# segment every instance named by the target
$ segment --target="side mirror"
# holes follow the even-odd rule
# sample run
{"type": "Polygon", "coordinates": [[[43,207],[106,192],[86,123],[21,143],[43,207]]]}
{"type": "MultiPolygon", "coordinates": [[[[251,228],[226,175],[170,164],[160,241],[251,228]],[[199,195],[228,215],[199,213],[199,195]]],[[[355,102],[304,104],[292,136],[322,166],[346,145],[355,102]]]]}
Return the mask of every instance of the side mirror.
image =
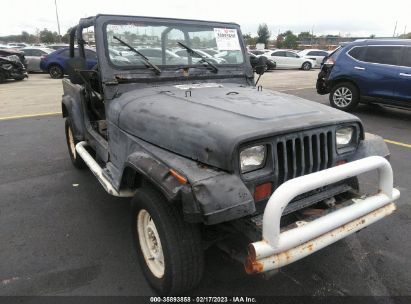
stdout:
{"type": "Polygon", "coordinates": [[[83,84],[83,80],[79,75],[78,69],[79,70],[85,70],[86,68],[86,61],[84,58],[80,57],[74,57],[67,60],[67,73],[71,82],[74,84],[83,84]]]}
{"type": "Polygon", "coordinates": [[[260,75],[260,76],[264,74],[267,69],[267,58],[264,56],[259,56],[257,62],[255,69],[256,74],[260,75]]]}

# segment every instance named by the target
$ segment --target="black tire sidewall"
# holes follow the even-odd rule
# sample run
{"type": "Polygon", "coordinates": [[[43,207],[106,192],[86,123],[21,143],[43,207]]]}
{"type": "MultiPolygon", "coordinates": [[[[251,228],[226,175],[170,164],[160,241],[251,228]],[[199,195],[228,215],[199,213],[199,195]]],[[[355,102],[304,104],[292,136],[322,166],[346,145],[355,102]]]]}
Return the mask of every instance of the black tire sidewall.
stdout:
{"type": "Polygon", "coordinates": [[[155,203],[150,205],[152,198],[143,191],[142,193],[138,193],[132,202],[132,233],[134,246],[138,257],[139,263],[145,276],[152,288],[161,294],[166,295],[171,283],[172,275],[170,268],[170,262],[169,247],[165,238],[164,228],[159,219],[159,214],[163,212],[157,208],[155,203]],[[164,275],[161,279],[156,277],[149,268],[145,260],[140,244],[137,229],[137,217],[141,209],[145,209],[150,215],[155,223],[162,247],[163,251],[165,267],[164,275]]]}
{"type": "Polygon", "coordinates": [[[74,143],[77,144],[78,142],[74,137],[74,135],[73,130],[71,126],[71,122],[69,118],[68,117],[65,121],[65,133],[67,146],[70,158],[73,164],[77,169],[81,169],[85,168],[85,164],[81,157],[77,154],[74,156],[70,148],[70,141],[68,132],[70,128],[73,136],[74,143]]]}
{"type": "Polygon", "coordinates": [[[359,102],[359,93],[357,88],[351,83],[347,82],[343,82],[338,84],[337,84],[332,88],[330,93],[329,95],[329,99],[330,105],[334,108],[345,111],[350,111],[354,110],[357,106],[359,102]],[[348,106],[344,107],[341,107],[336,104],[335,103],[333,97],[336,90],[343,87],[347,88],[351,91],[352,95],[352,99],[348,106]]]}
{"type": "Polygon", "coordinates": [[[302,66],[302,70],[308,71],[311,70],[312,66],[310,62],[304,62],[302,66]],[[307,69],[303,67],[308,66],[308,68],[307,69]]]}
{"type": "Polygon", "coordinates": [[[63,69],[58,65],[56,64],[54,64],[49,67],[49,74],[51,78],[56,79],[61,79],[64,75],[63,69]],[[59,70],[59,74],[54,76],[53,76],[51,72],[52,70],[53,69],[57,69],[59,70]]]}
{"type": "Polygon", "coordinates": [[[7,79],[3,72],[1,70],[0,72],[0,83],[4,83],[7,79]]]}
{"type": "MultiPolygon", "coordinates": [[[[183,220],[183,215],[181,209],[166,200],[164,196],[155,188],[149,185],[146,185],[139,189],[132,201],[131,206],[131,221],[133,241],[137,254],[140,265],[146,278],[150,285],[158,294],[163,295],[178,294],[185,291],[184,283],[179,286],[173,286],[173,280],[175,281],[177,276],[182,276],[179,272],[184,265],[178,255],[179,253],[176,247],[178,243],[176,235],[182,232],[179,228],[188,229],[186,225],[191,225],[193,229],[199,228],[191,224],[186,223],[177,227],[175,224],[177,219],[181,223],[183,220]],[[165,265],[164,277],[158,278],[152,273],[147,264],[141,249],[137,229],[137,217],[141,209],[145,209],[148,212],[155,223],[162,247],[165,265]]],[[[198,283],[196,282],[193,286],[189,286],[189,290],[198,283]]],[[[200,238],[199,231],[197,236],[200,238]]]]}

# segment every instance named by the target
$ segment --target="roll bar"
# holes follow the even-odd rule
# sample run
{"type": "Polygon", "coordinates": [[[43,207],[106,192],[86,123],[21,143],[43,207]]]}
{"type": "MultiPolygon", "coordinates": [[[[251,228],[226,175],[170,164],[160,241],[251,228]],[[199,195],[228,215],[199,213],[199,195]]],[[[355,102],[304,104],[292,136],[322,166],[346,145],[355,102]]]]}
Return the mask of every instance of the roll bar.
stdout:
{"type": "Polygon", "coordinates": [[[84,47],[85,42],[82,37],[82,35],[83,29],[94,25],[95,23],[95,17],[87,17],[89,18],[84,18],[80,19],[79,24],[73,27],[70,32],[70,44],[69,48],[70,56],[72,59],[74,56],[74,45],[75,39],[77,36],[77,42],[79,49],[79,53],[80,57],[85,58],[85,54],[84,47]]]}

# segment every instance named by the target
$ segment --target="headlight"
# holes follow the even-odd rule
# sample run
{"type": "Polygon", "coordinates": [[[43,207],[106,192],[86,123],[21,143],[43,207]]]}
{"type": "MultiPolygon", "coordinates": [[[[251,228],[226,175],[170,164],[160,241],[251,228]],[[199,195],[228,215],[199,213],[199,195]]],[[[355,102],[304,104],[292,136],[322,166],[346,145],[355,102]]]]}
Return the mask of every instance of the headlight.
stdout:
{"type": "Polygon", "coordinates": [[[336,130],[336,138],[337,148],[345,146],[351,143],[353,136],[354,132],[354,128],[352,127],[344,127],[336,130]]]}
{"type": "Polygon", "coordinates": [[[266,146],[262,145],[258,145],[260,146],[256,146],[244,149],[240,152],[240,160],[241,172],[244,173],[256,170],[262,168],[264,165],[266,157],[266,146]]]}

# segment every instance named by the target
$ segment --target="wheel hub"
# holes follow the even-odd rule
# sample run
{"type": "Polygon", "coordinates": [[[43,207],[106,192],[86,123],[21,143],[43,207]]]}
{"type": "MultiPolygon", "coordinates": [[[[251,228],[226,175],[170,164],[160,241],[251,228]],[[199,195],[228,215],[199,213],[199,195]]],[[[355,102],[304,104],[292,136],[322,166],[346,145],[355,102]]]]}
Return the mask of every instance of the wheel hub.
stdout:
{"type": "Polygon", "coordinates": [[[352,101],[353,96],[351,90],[346,87],[340,87],[334,92],[333,96],[333,100],[336,105],[340,107],[347,107],[352,101]]]}
{"type": "Polygon", "coordinates": [[[150,270],[156,277],[160,278],[164,276],[165,269],[164,258],[161,242],[156,226],[153,220],[147,210],[142,209],[138,214],[137,219],[137,231],[139,239],[140,247],[147,265],[150,270]]]}

